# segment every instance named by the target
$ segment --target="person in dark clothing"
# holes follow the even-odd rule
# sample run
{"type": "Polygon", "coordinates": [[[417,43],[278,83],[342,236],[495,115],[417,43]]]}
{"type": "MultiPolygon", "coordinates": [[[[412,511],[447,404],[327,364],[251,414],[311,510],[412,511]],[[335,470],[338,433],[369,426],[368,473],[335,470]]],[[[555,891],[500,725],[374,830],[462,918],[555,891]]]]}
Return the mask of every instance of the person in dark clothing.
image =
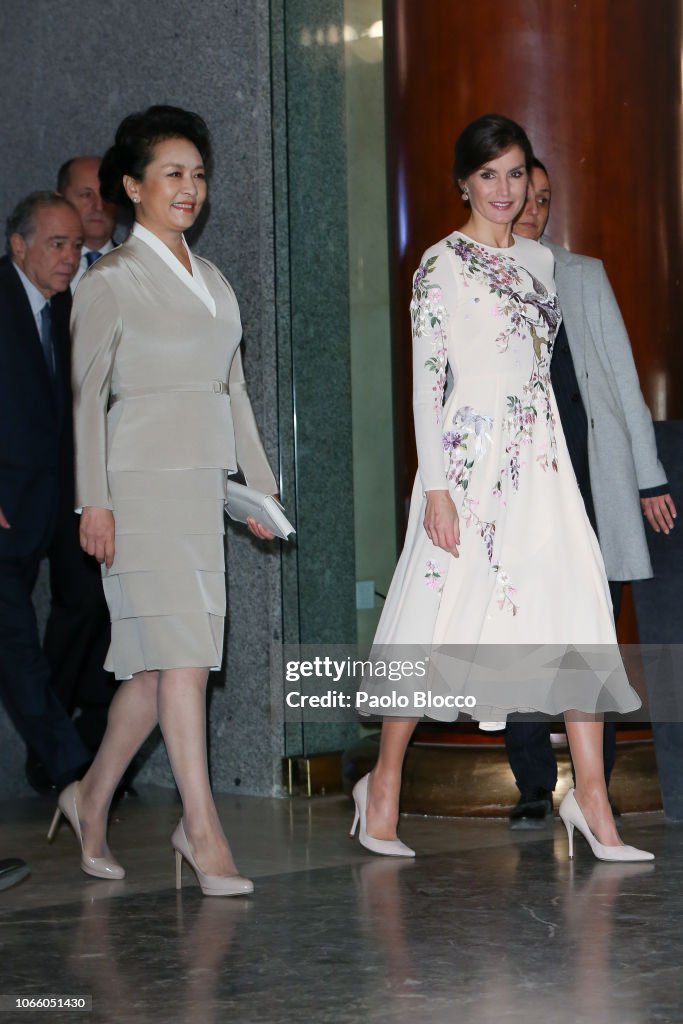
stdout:
{"type": "MultiPolygon", "coordinates": [[[[627,334],[602,263],[546,242],[556,258],[555,277],[563,318],[554,346],[551,364],[552,383],[571,460],[589,520],[599,539],[611,592],[615,622],[620,610],[623,581],[653,576],[642,522],[645,518],[656,532],[670,533],[676,513],[663,467],[658,459],[651,416],[642,395],[627,334]]],[[[557,767],[547,723],[509,721],[506,730],[506,749],[521,797],[511,814],[511,828],[535,827],[553,815],[552,793],[557,783],[557,767]]],[[[550,214],[551,188],[547,169],[536,159],[531,175],[526,204],[515,225],[514,233],[540,242],[550,214]]],[[[606,722],[604,733],[604,768],[608,786],[615,759],[616,725],[606,722]]]]}
{"type": "Polygon", "coordinates": [[[53,689],[50,669],[41,644],[31,595],[41,561],[52,545],[69,480],[67,469],[71,453],[71,404],[69,378],[69,340],[70,282],[81,258],[82,228],[78,214],[64,198],[50,192],[36,192],[19,203],[7,222],[8,253],[0,262],[0,697],[8,715],[32,754],[44,767],[51,784],[60,787],[77,777],[92,758],[71,717],[53,689]]]}

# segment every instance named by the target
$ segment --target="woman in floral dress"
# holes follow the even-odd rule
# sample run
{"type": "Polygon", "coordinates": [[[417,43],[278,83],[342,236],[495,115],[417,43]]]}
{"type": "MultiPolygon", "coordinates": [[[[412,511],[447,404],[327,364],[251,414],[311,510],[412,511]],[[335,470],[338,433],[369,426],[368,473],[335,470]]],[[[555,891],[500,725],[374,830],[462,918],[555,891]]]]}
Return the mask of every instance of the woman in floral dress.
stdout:
{"type": "MultiPolygon", "coordinates": [[[[616,652],[616,637],[602,558],[573,473],[550,382],[550,356],[561,313],[554,288],[552,252],[537,243],[512,234],[512,224],[524,204],[533,154],[524,130],[507,118],[487,114],[466,128],[455,145],[455,178],[471,214],[463,227],[427,250],[415,275],[411,307],[414,359],[413,404],[419,467],[413,493],[405,545],[392,582],[375,639],[375,651],[399,654],[409,646],[433,652],[448,645],[497,646],[505,661],[528,648],[544,653],[550,645],[607,645],[616,652]],[[455,384],[444,402],[448,366],[455,384]]],[[[574,686],[570,672],[548,684],[548,674],[504,684],[490,670],[477,673],[470,662],[457,688],[478,698],[474,717],[502,719],[515,710],[566,714],[567,732],[576,771],[576,803],[582,807],[590,830],[607,851],[622,847],[607,799],[602,760],[602,710],[629,712],[640,706],[618,658],[613,658],[611,672],[578,677],[574,686]]],[[[416,718],[385,717],[378,765],[359,784],[355,795],[364,838],[378,853],[413,855],[396,837],[401,768],[416,718]]],[[[428,713],[451,720],[458,715],[453,710],[428,713]]]]}

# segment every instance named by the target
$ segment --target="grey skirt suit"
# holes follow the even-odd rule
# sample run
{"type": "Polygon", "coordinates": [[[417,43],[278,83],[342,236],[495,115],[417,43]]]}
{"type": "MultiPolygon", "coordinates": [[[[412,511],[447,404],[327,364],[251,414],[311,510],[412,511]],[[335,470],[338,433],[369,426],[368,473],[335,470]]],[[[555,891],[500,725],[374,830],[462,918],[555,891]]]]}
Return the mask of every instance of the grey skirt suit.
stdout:
{"type": "Polygon", "coordinates": [[[111,647],[104,666],[122,680],[142,670],[194,667],[219,668],[222,657],[225,608],[224,504],[227,475],[240,468],[249,484],[271,494],[278,489],[260,441],[245,385],[239,349],[242,331],[237,301],[229,284],[209,261],[193,257],[215,305],[215,316],[150,246],[133,235],[122,246],[99,260],[80,282],[74,298],[72,318],[77,505],[112,508],[115,522],[115,559],[110,569],[103,568],[103,584],[112,622],[111,647]]]}

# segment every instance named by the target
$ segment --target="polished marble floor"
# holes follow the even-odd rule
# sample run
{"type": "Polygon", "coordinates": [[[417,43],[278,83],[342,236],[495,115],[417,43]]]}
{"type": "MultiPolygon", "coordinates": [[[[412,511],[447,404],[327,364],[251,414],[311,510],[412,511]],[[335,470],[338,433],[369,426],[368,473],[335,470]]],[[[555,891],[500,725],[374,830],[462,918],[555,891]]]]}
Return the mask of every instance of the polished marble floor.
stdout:
{"type": "Polygon", "coordinates": [[[0,1012],[0,1021],[56,1021],[272,1024],[439,1024],[463,1021],[469,1024],[634,1024],[683,1021],[683,826],[665,825],[659,813],[624,816],[623,839],[656,852],[655,865],[617,865],[596,863],[580,838],[574,863],[567,860],[566,834],[559,821],[538,832],[510,833],[504,820],[403,817],[400,833],[420,854],[414,862],[373,857],[347,837],[351,804],[343,797],[285,800],[220,797],[220,812],[241,869],[255,879],[256,893],[250,898],[203,898],[187,868],[182,893],[175,893],[173,856],[168,841],[179,811],[169,792],[145,787],[138,798],[121,802],[110,827],[110,846],[129,871],[123,882],[99,882],[79,872],[75,839],[64,822],[53,847],[44,841],[53,801],[37,797],[0,805],[0,857],[22,856],[31,863],[28,880],[0,895],[0,995],[78,994],[92,996],[92,1011],[0,1012]]]}

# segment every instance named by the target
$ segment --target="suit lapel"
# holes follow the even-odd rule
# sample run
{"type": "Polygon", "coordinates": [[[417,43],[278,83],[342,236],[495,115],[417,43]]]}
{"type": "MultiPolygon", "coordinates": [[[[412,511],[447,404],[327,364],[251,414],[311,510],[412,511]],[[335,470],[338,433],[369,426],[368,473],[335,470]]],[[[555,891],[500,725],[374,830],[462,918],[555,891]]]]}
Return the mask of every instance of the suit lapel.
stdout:
{"type": "MultiPolygon", "coordinates": [[[[155,282],[157,288],[162,286],[168,289],[171,300],[176,301],[179,294],[189,297],[191,301],[197,303],[206,316],[215,319],[205,303],[193,289],[187,278],[178,276],[154,249],[143,240],[131,234],[123,244],[145,268],[155,282]]],[[[216,304],[216,316],[218,316],[218,302],[214,291],[203,275],[204,282],[216,304]]]]}
{"type": "Polygon", "coordinates": [[[55,335],[55,395],[60,422],[64,415],[71,405],[71,343],[69,323],[72,303],[72,296],[69,288],[54,296],[51,302],[55,335]]]}
{"type": "Polygon", "coordinates": [[[12,337],[12,344],[22,347],[21,357],[28,365],[28,370],[38,389],[37,396],[41,391],[46,399],[56,405],[55,389],[46,362],[40,338],[29,300],[19,276],[8,259],[3,276],[5,280],[9,314],[7,327],[12,337]]]}

